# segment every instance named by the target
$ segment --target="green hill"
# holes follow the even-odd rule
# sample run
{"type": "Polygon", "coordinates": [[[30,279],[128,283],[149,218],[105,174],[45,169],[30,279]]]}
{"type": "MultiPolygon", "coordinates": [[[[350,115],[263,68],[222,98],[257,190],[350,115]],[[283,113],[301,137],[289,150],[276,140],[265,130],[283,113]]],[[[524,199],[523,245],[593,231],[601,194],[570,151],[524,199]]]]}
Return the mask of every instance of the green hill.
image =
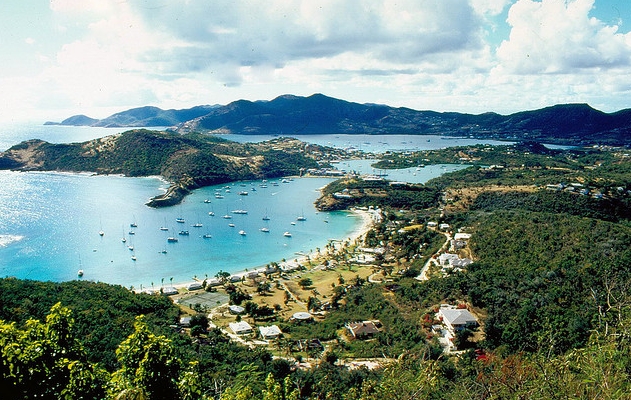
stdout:
{"type": "Polygon", "coordinates": [[[302,169],[317,167],[316,159],[322,148],[306,144],[294,139],[280,138],[265,142],[240,144],[210,136],[194,134],[181,135],[173,133],[144,130],[133,130],[81,143],[63,144],[53,144],[38,140],[32,140],[21,143],[0,154],[0,169],[63,171],[77,172],[88,171],[103,174],[121,174],[127,176],[140,176],[159,175],[174,183],[167,193],[150,201],[150,206],[166,206],[176,204],[191,190],[200,187],[232,181],[269,178],[300,174],[302,169]]]}

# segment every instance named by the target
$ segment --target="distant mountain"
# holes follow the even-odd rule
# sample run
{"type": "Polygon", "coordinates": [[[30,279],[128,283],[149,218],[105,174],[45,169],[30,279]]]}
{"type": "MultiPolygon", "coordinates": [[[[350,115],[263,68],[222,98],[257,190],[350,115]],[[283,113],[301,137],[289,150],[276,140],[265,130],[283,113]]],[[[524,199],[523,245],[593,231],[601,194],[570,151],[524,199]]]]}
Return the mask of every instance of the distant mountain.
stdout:
{"type": "Polygon", "coordinates": [[[98,120],[93,118],[88,117],[84,115],[76,115],[66,119],[59,123],[55,122],[46,122],[45,125],[57,125],[78,126],[90,126],[98,122],[98,120]]]}
{"type": "Polygon", "coordinates": [[[586,104],[571,104],[557,105],[537,110],[520,112],[508,115],[501,115],[496,113],[470,114],[451,112],[419,111],[407,108],[398,108],[376,104],[361,104],[333,98],[320,94],[315,94],[307,97],[284,95],[269,101],[255,101],[239,100],[223,106],[201,106],[186,110],[170,110],[164,111],[154,107],[144,107],[125,111],[95,122],[84,116],[71,117],[61,124],[74,125],[84,117],[88,126],[177,126],[176,131],[182,133],[197,131],[215,133],[289,135],[338,133],[355,134],[429,134],[518,141],[527,140],[552,143],[573,144],[599,144],[631,145],[631,108],[608,114],[594,109],[586,104]]]}
{"type": "Polygon", "coordinates": [[[537,110],[520,112],[506,116],[494,113],[486,113],[477,115],[451,112],[419,111],[406,108],[396,108],[383,105],[354,103],[328,97],[321,94],[315,94],[308,97],[302,97],[287,95],[278,97],[273,100],[252,102],[241,100],[214,109],[208,114],[179,125],[178,132],[202,131],[243,134],[267,134],[292,135],[329,133],[366,134],[430,134],[511,140],[528,140],[553,143],[578,144],[631,144],[631,108],[610,114],[596,110],[585,104],[574,104],[558,105],[537,110]]]}
{"type": "Polygon", "coordinates": [[[186,121],[208,114],[210,111],[219,106],[203,105],[191,108],[179,110],[163,110],[157,107],[153,107],[149,106],[136,108],[114,114],[106,118],[100,120],[91,118],[84,115],[79,115],[68,118],[59,123],[51,122],[45,124],[50,125],[92,126],[99,127],[155,127],[160,126],[169,127],[178,125],[186,121]]]}

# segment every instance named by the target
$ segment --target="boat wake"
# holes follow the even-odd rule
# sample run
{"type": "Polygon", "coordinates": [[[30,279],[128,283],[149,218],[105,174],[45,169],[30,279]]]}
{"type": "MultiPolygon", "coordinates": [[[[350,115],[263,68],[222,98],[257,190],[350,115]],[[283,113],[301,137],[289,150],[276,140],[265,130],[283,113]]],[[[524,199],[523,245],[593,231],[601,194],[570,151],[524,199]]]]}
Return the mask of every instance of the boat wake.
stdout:
{"type": "Polygon", "coordinates": [[[15,235],[1,234],[0,235],[0,247],[6,247],[12,243],[17,242],[25,238],[24,237],[24,236],[15,235]]]}

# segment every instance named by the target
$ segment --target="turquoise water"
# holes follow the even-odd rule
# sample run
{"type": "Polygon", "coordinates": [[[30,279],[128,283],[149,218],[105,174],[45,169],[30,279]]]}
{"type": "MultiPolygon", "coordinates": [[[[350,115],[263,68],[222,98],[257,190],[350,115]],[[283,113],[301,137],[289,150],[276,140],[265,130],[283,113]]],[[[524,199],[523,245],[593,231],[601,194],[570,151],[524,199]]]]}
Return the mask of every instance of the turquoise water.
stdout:
{"type": "Polygon", "coordinates": [[[312,204],[319,194],[317,190],[331,180],[320,178],[304,178],[285,183],[270,181],[265,189],[260,181],[235,183],[227,189],[223,186],[203,188],[194,192],[181,205],[169,208],[153,209],[143,204],[167,185],[158,178],[128,178],[113,176],[94,176],[86,174],[26,173],[0,171],[0,275],[39,280],[65,281],[77,278],[77,270],[84,269],[84,279],[146,288],[163,280],[178,282],[190,281],[194,277],[214,276],[219,270],[234,272],[257,267],[273,261],[298,257],[297,253],[307,253],[325,245],[330,238],[344,239],[357,227],[358,219],[348,212],[318,213],[312,204]],[[177,243],[168,243],[168,236],[179,238],[177,243]],[[222,193],[223,199],[215,198],[216,189],[222,193]],[[248,214],[234,214],[234,210],[246,210],[248,214]],[[239,191],[249,191],[247,196],[239,195],[239,191]],[[307,221],[297,221],[298,216],[304,216],[307,221]],[[179,235],[179,231],[188,231],[189,235],[179,235]],[[184,218],[184,223],[175,222],[177,218],[184,218]],[[268,228],[270,232],[261,232],[260,228],[268,228]],[[292,237],[282,236],[288,230],[292,237]],[[238,234],[242,229],[247,235],[238,234]],[[226,214],[233,218],[223,219],[226,214]]]}
{"type": "MultiPolygon", "coordinates": [[[[220,270],[235,272],[256,268],[273,261],[288,260],[325,246],[329,239],[345,239],[357,228],[360,221],[356,216],[344,212],[318,213],[313,206],[321,188],[332,180],[325,178],[304,178],[285,183],[269,181],[264,188],[261,181],[233,183],[227,192],[224,186],[199,188],[180,205],[171,208],[155,209],[144,206],[148,199],[164,191],[168,184],[157,177],[135,178],[73,174],[0,171],[0,275],[39,280],[63,281],[77,279],[77,270],[84,270],[83,279],[147,288],[166,282],[188,282],[194,277],[212,277],[220,270]],[[179,238],[177,243],[168,243],[168,236],[179,238]],[[238,209],[246,210],[248,214],[233,214],[238,209]],[[224,199],[215,198],[216,191],[220,191],[224,199]],[[239,191],[249,191],[247,196],[238,195],[239,191]],[[305,216],[307,221],[297,221],[298,216],[305,216]],[[233,216],[229,220],[221,217],[227,214],[233,216]],[[190,235],[178,235],[185,229],[190,235]],[[185,223],[175,222],[181,216],[185,223]],[[292,237],[282,236],[288,230],[292,237]],[[269,215],[269,222],[261,219],[269,215]],[[160,230],[164,225],[169,231],[160,230]]],[[[370,136],[366,135],[308,135],[300,138],[305,141],[341,147],[354,147],[376,152],[397,149],[422,149],[444,147],[482,142],[469,139],[442,140],[438,137],[422,137],[411,135],[370,136]]],[[[0,128],[0,151],[24,140],[36,138],[55,143],[79,142],[116,133],[124,129],[27,125],[0,128]]],[[[389,179],[421,183],[461,166],[444,165],[387,172],[389,179]]],[[[355,161],[339,164],[342,169],[372,172],[370,161],[355,161]]],[[[261,141],[268,137],[228,135],[241,141],[261,141]]]]}

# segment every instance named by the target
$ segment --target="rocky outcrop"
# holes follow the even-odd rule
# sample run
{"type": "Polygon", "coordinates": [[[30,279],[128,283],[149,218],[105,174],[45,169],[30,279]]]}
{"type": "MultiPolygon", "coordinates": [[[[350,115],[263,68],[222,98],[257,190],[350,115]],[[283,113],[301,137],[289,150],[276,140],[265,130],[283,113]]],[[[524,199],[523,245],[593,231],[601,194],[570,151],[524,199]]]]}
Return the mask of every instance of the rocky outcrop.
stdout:
{"type": "Polygon", "coordinates": [[[190,191],[185,182],[178,182],[178,183],[171,185],[164,194],[153,197],[146,205],[150,207],[158,208],[163,207],[167,207],[179,204],[190,191]]]}

